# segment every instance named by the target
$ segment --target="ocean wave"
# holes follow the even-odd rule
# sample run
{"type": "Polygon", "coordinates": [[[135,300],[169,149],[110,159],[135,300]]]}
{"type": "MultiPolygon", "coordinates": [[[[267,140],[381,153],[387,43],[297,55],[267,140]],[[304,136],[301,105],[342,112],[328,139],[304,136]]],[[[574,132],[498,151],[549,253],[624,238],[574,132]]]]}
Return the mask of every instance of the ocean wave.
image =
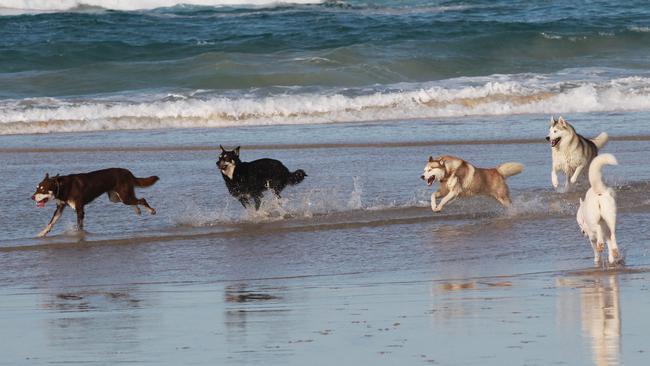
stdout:
{"type": "Polygon", "coordinates": [[[126,95],[89,99],[34,98],[0,101],[0,135],[15,134],[137,129],[184,128],[210,128],[251,125],[334,123],[440,118],[484,115],[489,116],[528,114],[573,113],[615,111],[650,111],[650,76],[632,76],[608,78],[597,71],[583,70],[580,79],[568,78],[577,71],[569,70],[555,75],[525,74],[453,79],[423,84],[400,84],[361,89],[323,89],[318,92],[301,88],[274,89],[265,95],[252,91],[224,94],[213,91],[195,91],[182,93],[130,96],[126,95]]]}
{"type": "Polygon", "coordinates": [[[229,6],[255,6],[259,7],[274,6],[280,4],[318,4],[323,2],[323,0],[62,0],[58,1],[44,0],[3,0],[0,4],[0,10],[5,10],[9,11],[13,14],[18,14],[22,12],[29,13],[72,11],[70,10],[89,8],[99,8],[113,10],[127,11],[146,10],[184,5],[218,7],[229,6]]]}

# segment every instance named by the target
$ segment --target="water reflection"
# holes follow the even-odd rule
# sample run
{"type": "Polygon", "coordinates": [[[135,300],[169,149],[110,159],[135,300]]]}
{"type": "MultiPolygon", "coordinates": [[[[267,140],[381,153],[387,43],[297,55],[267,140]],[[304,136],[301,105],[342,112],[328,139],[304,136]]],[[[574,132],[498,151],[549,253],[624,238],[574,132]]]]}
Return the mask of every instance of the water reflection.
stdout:
{"type": "Polygon", "coordinates": [[[142,300],[133,295],[138,292],[131,288],[119,289],[86,289],[79,291],[55,292],[47,295],[42,304],[42,308],[52,311],[53,315],[47,321],[47,336],[49,345],[59,350],[63,362],[75,362],[79,360],[82,354],[94,352],[99,349],[115,353],[110,359],[118,361],[127,354],[136,350],[139,339],[140,316],[138,311],[142,306],[142,300]]]}
{"type": "MultiPolygon", "coordinates": [[[[621,316],[618,277],[617,273],[592,273],[584,277],[558,279],[558,284],[563,287],[570,287],[579,291],[580,306],[579,310],[582,333],[589,341],[594,364],[599,366],[612,365],[619,365],[621,356],[621,316]]],[[[565,314],[560,314],[560,318],[570,318],[565,314]]],[[[559,310],[566,309],[571,307],[560,306],[559,310]]]]}

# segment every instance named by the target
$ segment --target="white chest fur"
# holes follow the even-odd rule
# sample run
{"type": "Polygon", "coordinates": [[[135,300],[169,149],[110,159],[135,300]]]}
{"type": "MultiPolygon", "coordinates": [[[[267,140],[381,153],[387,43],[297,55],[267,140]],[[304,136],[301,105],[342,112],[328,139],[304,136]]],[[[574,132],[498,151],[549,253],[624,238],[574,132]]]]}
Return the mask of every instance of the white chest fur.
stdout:
{"type": "Polygon", "coordinates": [[[74,210],[76,210],[76,206],[74,201],[68,200],[70,201],[64,201],[66,202],[57,199],[57,202],[60,204],[65,204],[67,205],[74,210]]]}

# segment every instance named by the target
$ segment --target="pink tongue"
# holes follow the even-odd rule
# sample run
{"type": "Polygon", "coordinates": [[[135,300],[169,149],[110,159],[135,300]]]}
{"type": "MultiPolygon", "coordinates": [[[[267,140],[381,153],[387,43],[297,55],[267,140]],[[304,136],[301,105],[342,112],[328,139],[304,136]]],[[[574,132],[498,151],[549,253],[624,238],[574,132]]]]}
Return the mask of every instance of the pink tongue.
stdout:
{"type": "Polygon", "coordinates": [[[37,205],[39,208],[43,208],[45,206],[45,202],[43,201],[39,201],[38,203],[37,201],[37,205]]]}

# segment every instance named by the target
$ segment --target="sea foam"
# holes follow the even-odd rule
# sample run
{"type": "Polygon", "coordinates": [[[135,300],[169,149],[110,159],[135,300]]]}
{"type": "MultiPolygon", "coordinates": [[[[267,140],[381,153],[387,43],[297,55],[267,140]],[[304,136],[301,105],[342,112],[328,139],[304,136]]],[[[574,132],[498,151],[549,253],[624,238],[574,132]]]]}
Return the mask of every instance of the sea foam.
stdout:
{"type": "Polygon", "coordinates": [[[402,84],[361,89],[324,89],[320,92],[305,92],[298,88],[290,88],[283,92],[273,91],[264,96],[246,91],[231,92],[226,96],[214,91],[200,91],[99,97],[90,99],[36,98],[0,101],[0,134],[16,134],[133,129],[186,128],[211,128],[235,126],[383,121],[470,116],[491,116],[524,114],[573,113],[607,111],[650,111],[650,78],[639,76],[557,81],[557,76],[533,75],[496,75],[491,77],[463,78],[423,84],[402,84]]]}
{"type": "Polygon", "coordinates": [[[323,2],[320,0],[211,0],[61,0],[57,1],[47,0],[3,0],[0,4],[0,13],[11,10],[12,14],[23,12],[27,13],[50,12],[60,12],[86,8],[90,7],[126,11],[145,10],[183,5],[204,6],[218,7],[223,6],[256,6],[261,7],[278,5],[279,4],[317,4],[323,2]]]}

